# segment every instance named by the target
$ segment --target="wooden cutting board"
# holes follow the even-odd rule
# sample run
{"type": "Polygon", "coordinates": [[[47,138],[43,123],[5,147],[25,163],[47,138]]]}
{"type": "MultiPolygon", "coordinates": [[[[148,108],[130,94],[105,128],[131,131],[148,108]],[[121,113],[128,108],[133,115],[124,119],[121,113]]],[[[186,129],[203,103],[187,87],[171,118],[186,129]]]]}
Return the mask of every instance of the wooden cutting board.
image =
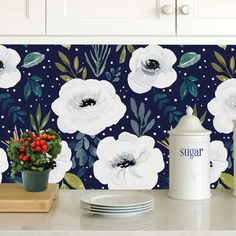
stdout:
{"type": "Polygon", "coordinates": [[[0,212],[49,212],[52,207],[54,200],[58,199],[59,190],[59,186],[56,184],[49,184],[49,185],[47,190],[42,192],[27,192],[23,187],[21,184],[0,184],[0,212]]]}

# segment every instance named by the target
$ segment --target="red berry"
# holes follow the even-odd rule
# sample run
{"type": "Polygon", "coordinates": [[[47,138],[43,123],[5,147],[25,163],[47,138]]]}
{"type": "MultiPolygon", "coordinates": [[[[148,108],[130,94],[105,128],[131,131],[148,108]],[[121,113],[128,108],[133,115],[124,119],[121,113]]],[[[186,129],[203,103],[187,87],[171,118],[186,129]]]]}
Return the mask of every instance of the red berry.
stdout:
{"type": "Polygon", "coordinates": [[[40,152],[42,150],[41,147],[37,146],[35,150],[38,152],[40,152]]]}
{"type": "Polygon", "coordinates": [[[22,154],[18,156],[19,159],[23,159],[24,155],[22,154]]]}
{"type": "Polygon", "coordinates": [[[40,143],[42,146],[46,144],[46,141],[45,140],[41,140],[40,143]]]}
{"type": "Polygon", "coordinates": [[[32,139],[33,138],[28,138],[29,143],[32,139]]]}
{"type": "Polygon", "coordinates": [[[25,146],[23,144],[22,147],[19,149],[21,152],[25,151],[25,146]]]}
{"type": "Polygon", "coordinates": [[[34,142],[30,144],[31,148],[35,148],[36,147],[36,143],[34,142]]]}
{"type": "Polygon", "coordinates": [[[19,140],[21,143],[24,143],[25,140],[22,138],[19,140]]]}
{"type": "Polygon", "coordinates": [[[32,138],[36,138],[37,137],[34,133],[32,136],[32,138]]]}
{"type": "Polygon", "coordinates": [[[39,137],[37,137],[36,140],[39,141],[42,139],[39,137]]]}
{"type": "Polygon", "coordinates": [[[36,141],[36,146],[40,146],[40,141],[36,141]]]}
{"type": "Polygon", "coordinates": [[[27,161],[28,160],[28,156],[23,156],[22,160],[23,158],[23,161],[27,161]]]}
{"type": "Polygon", "coordinates": [[[43,150],[47,150],[48,148],[48,146],[47,145],[43,145],[42,148],[43,150]]]}

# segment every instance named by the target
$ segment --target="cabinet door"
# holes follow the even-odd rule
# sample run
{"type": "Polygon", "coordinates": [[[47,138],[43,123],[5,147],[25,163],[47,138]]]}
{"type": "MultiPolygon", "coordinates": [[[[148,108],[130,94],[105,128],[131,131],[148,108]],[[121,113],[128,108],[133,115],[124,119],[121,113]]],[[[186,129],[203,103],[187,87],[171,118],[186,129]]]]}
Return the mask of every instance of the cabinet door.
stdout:
{"type": "Polygon", "coordinates": [[[40,35],[45,34],[45,0],[0,0],[0,35],[40,35]]]}
{"type": "Polygon", "coordinates": [[[236,0],[177,0],[177,35],[215,35],[224,36],[236,35],[236,0]]]}
{"type": "Polygon", "coordinates": [[[47,34],[52,35],[82,35],[86,36],[91,35],[103,36],[124,35],[175,35],[175,0],[47,0],[47,34]]]}

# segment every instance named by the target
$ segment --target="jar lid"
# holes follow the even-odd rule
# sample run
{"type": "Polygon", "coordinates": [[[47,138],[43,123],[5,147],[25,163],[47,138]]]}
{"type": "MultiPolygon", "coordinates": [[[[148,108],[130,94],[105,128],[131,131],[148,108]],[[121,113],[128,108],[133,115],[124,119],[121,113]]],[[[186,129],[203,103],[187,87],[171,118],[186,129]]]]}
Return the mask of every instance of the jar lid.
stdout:
{"type": "Polygon", "coordinates": [[[193,110],[189,105],[186,110],[186,115],[181,118],[177,126],[173,129],[167,132],[170,134],[173,135],[210,135],[211,133],[212,132],[208,130],[203,127],[198,117],[194,115],[193,114],[193,110]]]}

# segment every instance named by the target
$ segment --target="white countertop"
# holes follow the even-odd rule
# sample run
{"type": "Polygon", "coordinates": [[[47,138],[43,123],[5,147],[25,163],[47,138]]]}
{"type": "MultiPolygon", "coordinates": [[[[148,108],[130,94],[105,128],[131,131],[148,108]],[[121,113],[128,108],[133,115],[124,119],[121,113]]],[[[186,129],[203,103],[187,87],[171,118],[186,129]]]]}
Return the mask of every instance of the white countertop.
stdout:
{"type": "Polygon", "coordinates": [[[53,235],[60,236],[64,235],[69,236],[79,235],[79,236],[116,235],[134,236],[139,235],[151,236],[158,235],[162,236],[171,235],[179,235],[183,236],[191,234],[191,236],[200,235],[212,235],[216,236],[221,235],[225,236],[236,235],[236,198],[233,197],[232,191],[228,190],[223,191],[213,190],[211,199],[202,201],[181,201],[168,198],[166,190],[150,191],[144,191],[153,195],[155,199],[155,210],[151,213],[136,216],[121,218],[108,217],[83,214],[80,209],[80,196],[90,190],[81,191],[73,190],[61,190],[59,198],[51,212],[47,213],[0,213],[0,236],[28,236],[45,235],[49,236],[53,235]]]}

